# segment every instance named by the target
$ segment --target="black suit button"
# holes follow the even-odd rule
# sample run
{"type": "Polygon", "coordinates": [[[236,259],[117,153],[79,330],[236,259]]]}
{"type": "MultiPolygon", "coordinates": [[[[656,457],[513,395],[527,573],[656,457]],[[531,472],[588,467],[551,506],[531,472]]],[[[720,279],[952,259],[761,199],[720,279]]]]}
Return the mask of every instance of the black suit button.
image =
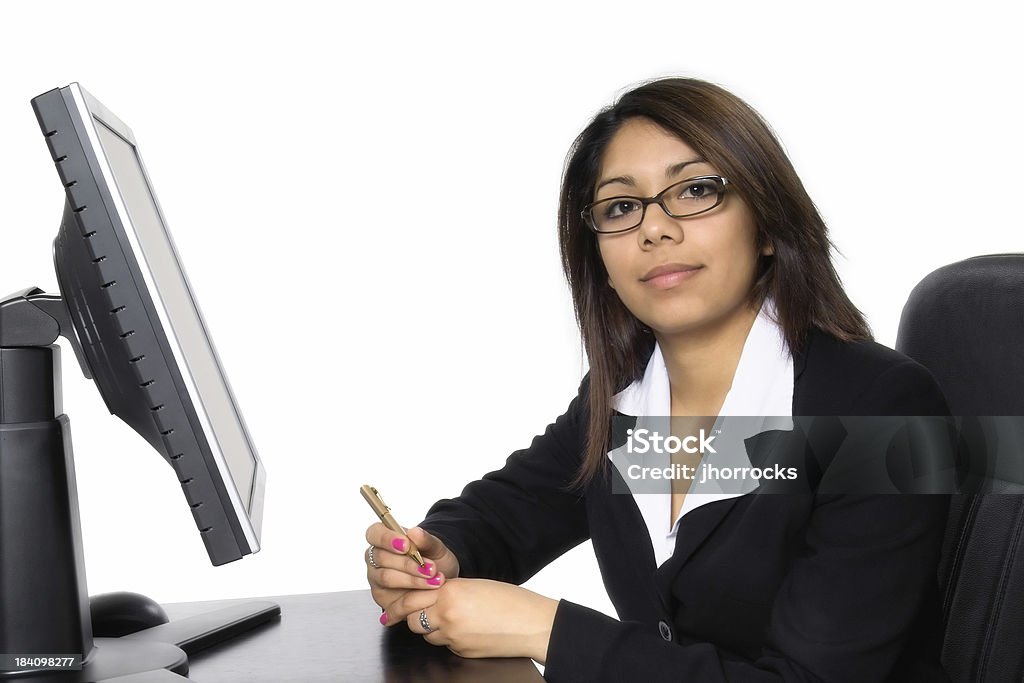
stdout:
{"type": "Polygon", "coordinates": [[[667,641],[672,641],[672,632],[670,626],[664,621],[660,621],[658,627],[659,625],[659,632],[662,638],[667,641]]]}

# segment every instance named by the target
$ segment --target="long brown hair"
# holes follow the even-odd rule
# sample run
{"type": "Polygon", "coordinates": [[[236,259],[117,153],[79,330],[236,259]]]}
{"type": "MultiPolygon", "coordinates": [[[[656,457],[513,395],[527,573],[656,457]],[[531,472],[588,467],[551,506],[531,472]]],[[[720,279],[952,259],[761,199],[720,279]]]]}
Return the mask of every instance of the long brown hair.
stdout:
{"type": "Polygon", "coordinates": [[[582,486],[605,469],[613,395],[641,377],[654,347],[654,338],[628,310],[611,287],[598,248],[596,235],[584,224],[580,211],[591,202],[606,147],[625,120],[640,117],[648,119],[681,139],[730,180],[730,187],[749,205],[757,221],[757,248],[770,244],[773,255],[761,255],[750,301],[757,305],[769,296],[774,302],[777,320],[792,351],[801,348],[810,329],[816,328],[844,341],[870,339],[870,332],[861,312],[848,300],[832,263],[827,228],[776,137],[758,113],[736,96],[713,84],[695,79],[673,78],[649,82],[623,94],[613,105],[601,111],[576,139],[567,157],[560,196],[558,223],[561,259],[590,366],[586,420],[588,424],[584,460],[574,484],[582,486]]]}

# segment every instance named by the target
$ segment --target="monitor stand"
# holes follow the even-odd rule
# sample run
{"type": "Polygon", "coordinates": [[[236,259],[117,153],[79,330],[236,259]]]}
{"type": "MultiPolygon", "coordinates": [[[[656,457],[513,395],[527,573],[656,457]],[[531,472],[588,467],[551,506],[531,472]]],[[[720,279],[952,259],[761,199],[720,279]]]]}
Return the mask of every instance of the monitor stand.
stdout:
{"type": "Polygon", "coordinates": [[[94,638],[86,582],[78,500],[68,416],[62,414],[60,350],[54,343],[67,313],[58,297],[43,295],[45,300],[32,303],[41,290],[26,290],[0,300],[0,681],[63,683],[155,683],[187,680],[187,653],[196,652],[280,616],[280,607],[270,602],[246,603],[158,626],[119,638],[94,638]]]}

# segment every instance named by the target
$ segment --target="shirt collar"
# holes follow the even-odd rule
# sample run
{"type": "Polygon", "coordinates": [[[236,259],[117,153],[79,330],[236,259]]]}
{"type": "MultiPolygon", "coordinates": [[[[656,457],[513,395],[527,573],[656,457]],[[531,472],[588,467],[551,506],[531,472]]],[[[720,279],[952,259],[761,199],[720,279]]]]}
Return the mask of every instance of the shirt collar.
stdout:
{"type": "MultiPolygon", "coordinates": [[[[759,312],[745,341],[731,387],[720,411],[720,415],[745,416],[792,416],[792,408],[794,377],[793,357],[785,340],[784,331],[774,319],[776,311],[770,299],[766,299],[759,312]]],[[[671,389],[666,365],[659,345],[655,343],[655,347],[642,378],[613,397],[613,405],[619,413],[632,416],[671,416],[671,389]]]]}

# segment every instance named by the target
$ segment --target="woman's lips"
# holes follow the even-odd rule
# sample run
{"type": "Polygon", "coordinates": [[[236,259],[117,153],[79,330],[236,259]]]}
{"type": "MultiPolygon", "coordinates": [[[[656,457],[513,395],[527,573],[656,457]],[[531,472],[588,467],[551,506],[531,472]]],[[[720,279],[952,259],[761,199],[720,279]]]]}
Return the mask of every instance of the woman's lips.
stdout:
{"type": "Polygon", "coordinates": [[[700,272],[703,266],[695,266],[683,264],[671,264],[664,266],[660,266],[650,271],[641,278],[642,283],[656,289],[665,289],[670,288],[690,279],[700,272]]]}

